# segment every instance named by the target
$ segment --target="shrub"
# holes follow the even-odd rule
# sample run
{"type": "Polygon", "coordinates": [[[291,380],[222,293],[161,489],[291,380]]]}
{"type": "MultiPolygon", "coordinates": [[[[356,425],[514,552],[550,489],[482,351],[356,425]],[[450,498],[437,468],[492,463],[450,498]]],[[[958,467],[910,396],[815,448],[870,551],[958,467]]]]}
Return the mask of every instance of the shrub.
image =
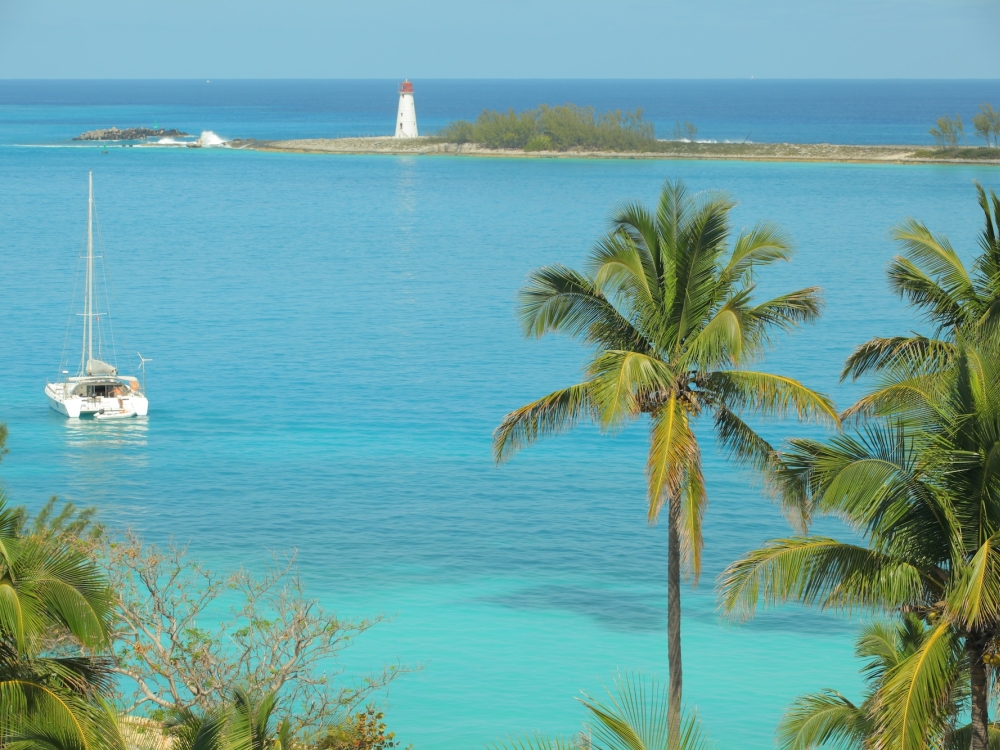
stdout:
{"type": "Polygon", "coordinates": [[[936,127],[932,128],[928,131],[939,145],[943,147],[953,147],[957,146],[960,140],[964,140],[964,126],[960,116],[956,115],[954,119],[947,116],[938,118],[936,127]]]}
{"type": "Polygon", "coordinates": [[[643,120],[642,110],[608,112],[597,116],[593,108],[569,104],[561,106],[542,105],[535,109],[517,113],[512,109],[505,112],[483,111],[474,122],[458,121],[449,124],[438,136],[455,143],[477,143],[487,148],[500,149],[522,149],[527,151],[579,149],[583,150],[648,151],[657,150],[659,143],[656,139],[654,124],[643,120]]]}
{"type": "Polygon", "coordinates": [[[386,732],[386,725],[383,720],[384,714],[369,705],[365,711],[356,713],[350,720],[328,728],[325,735],[312,745],[313,750],[389,750],[400,747],[394,732],[386,732]]]}
{"type": "Polygon", "coordinates": [[[542,134],[533,136],[524,146],[524,151],[547,151],[553,149],[553,144],[551,138],[547,135],[542,134]]]}
{"type": "Polygon", "coordinates": [[[986,103],[981,105],[980,110],[973,118],[973,124],[977,133],[985,139],[987,147],[990,147],[991,143],[995,146],[1000,146],[1000,111],[994,110],[990,104],[986,103]]]}

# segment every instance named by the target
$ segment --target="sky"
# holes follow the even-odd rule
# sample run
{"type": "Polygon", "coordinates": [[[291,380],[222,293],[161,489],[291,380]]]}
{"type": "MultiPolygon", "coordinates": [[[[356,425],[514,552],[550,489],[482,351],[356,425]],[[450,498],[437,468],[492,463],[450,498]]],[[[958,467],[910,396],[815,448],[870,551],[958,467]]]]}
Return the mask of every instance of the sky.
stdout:
{"type": "Polygon", "coordinates": [[[167,0],[0,0],[0,78],[751,78],[1000,78],[1000,0],[419,0],[282,0],[167,0]]]}

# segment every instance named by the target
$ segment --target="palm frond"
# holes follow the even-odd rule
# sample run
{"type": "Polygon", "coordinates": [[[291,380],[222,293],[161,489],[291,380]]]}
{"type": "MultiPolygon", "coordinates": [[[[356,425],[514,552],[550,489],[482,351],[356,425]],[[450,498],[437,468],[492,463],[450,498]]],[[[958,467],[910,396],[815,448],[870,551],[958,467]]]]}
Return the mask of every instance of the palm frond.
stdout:
{"type": "Polygon", "coordinates": [[[43,680],[14,677],[0,680],[0,746],[16,748],[44,747],[63,748],[75,750],[97,750],[102,745],[93,718],[94,710],[83,697],[66,690],[46,684],[43,680]]]}
{"type": "Polygon", "coordinates": [[[593,415],[593,407],[589,392],[590,383],[581,383],[552,393],[507,415],[493,433],[493,455],[496,463],[503,463],[519,450],[545,436],[560,433],[574,426],[581,417],[593,415]]]}
{"type": "Polygon", "coordinates": [[[704,322],[688,339],[685,346],[686,350],[680,359],[681,367],[687,370],[710,370],[716,367],[734,366],[743,360],[744,347],[749,346],[752,355],[758,350],[756,331],[752,330],[757,322],[748,315],[746,304],[748,294],[741,294],[729,299],[704,322]],[[749,324],[751,330],[746,329],[749,324]]]}
{"type": "Polygon", "coordinates": [[[748,316],[756,323],[755,328],[766,332],[776,328],[785,332],[793,331],[804,323],[815,321],[821,314],[823,307],[822,289],[818,287],[807,287],[760,303],[749,310],[748,316]]]}
{"type": "Polygon", "coordinates": [[[898,256],[890,264],[887,272],[890,288],[923,312],[926,318],[935,324],[940,332],[967,322],[968,316],[965,297],[954,294],[950,290],[943,287],[911,261],[898,256]]]}
{"type": "Polygon", "coordinates": [[[920,570],[912,565],[863,547],[843,543],[833,539],[816,536],[772,540],[729,565],[720,576],[718,585],[722,610],[728,616],[738,620],[750,619],[759,603],[770,606],[790,601],[841,611],[891,609],[924,601],[924,588],[920,570]]]}
{"type": "MultiPolygon", "coordinates": [[[[946,238],[942,237],[935,237],[923,223],[911,219],[897,226],[893,232],[893,239],[904,247],[904,258],[927,277],[936,279],[939,286],[948,296],[957,301],[967,301],[975,299],[971,277],[961,260],[946,238]]],[[[897,290],[906,293],[906,287],[897,290]]]]}
{"type": "Polygon", "coordinates": [[[644,286],[647,300],[663,301],[661,281],[663,270],[660,248],[661,237],[658,232],[655,218],[638,202],[628,202],[619,205],[612,213],[611,221],[614,228],[608,238],[613,237],[616,244],[620,243],[628,258],[620,257],[618,252],[612,251],[609,256],[600,244],[591,253],[587,264],[596,279],[609,260],[616,261],[621,258],[634,276],[634,283],[644,286]]]}
{"type": "Polygon", "coordinates": [[[778,725],[776,732],[776,743],[780,750],[812,750],[823,747],[839,750],[865,750],[865,741],[872,726],[864,708],[857,706],[837,691],[825,689],[820,692],[799,696],[787,710],[778,725]]]}
{"type": "Polygon", "coordinates": [[[847,360],[841,374],[841,382],[850,377],[853,381],[866,374],[887,369],[899,372],[904,375],[922,373],[929,369],[933,371],[947,366],[952,360],[955,354],[955,347],[951,342],[916,335],[907,337],[875,338],[857,347],[847,360]]]}
{"type": "Polygon", "coordinates": [[[956,678],[960,641],[950,623],[942,617],[928,632],[920,647],[887,674],[884,684],[875,696],[874,711],[873,743],[878,747],[899,750],[923,750],[940,740],[947,711],[951,686],[956,678]]]}
{"type": "Polygon", "coordinates": [[[734,411],[751,411],[762,416],[781,418],[794,415],[803,420],[814,420],[839,425],[840,421],[833,401],[827,396],[808,388],[798,381],[787,377],[768,373],[740,370],[729,370],[712,372],[705,380],[705,389],[713,394],[714,401],[734,411]]]}
{"type": "Polygon", "coordinates": [[[674,394],[651,419],[650,444],[646,470],[649,502],[648,519],[651,524],[655,522],[664,503],[672,497],[680,497],[688,470],[699,454],[696,438],[691,428],[689,417],[683,405],[674,394]]]}
{"type": "Polygon", "coordinates": [[[692,332],[698,329],[718,299],[718,262],[725,248],[725,241],[729,231],[728,215],[734,204],[728,197],[719,194],[710,196],[701,202],[690,218],[681,238],[683,252],[678,254],[673,265],[675,282],[671,316],[676,322],[678,334],[677,346],[692,332]]]}
{"type": "MultiPolygon", "coordinates": [[[[971,724],[964,725],[948,732],[941,750],[968,750],[971,744],[972,732],[971,724]]],[[[992,723],[988,727],[988,750],[1000,750],[1000,724],[992,723]]]]}
{"type": "MultiPolygon", "coordinates": [[[[704,544],[702,530],[703,519],[708,505],[708,499],[701,467],[700,451],[689,463],[684,480],[683,491],[681,498],[678,528],[681,544],[681,561],[685,568],[690,571],[693,582],[697,583],[701,572],[702,552],[704,544]]],[[[699,450],[696,443],[693,450],[699,450]]]]}
{"type": "Polygon", "coordinates": [[[842,422],[851,423],[875,417],[906,416],[910,422],[927,424],[933,421],[941,402],[942,388],[942,380],[933,374],[923,374],[910,377],[891,377],[842,412],[840,416],[842,422]]]}
{"type": "Polygon", "coordinates": [[[619,673],[615,680],[613,691],[609,689],[607,701],[599,701],[587,696],[579,699],[591,714],[592,748],[596,750],[679,750],[708,750],[712,747],[701,727],[696,712],[687,712],[683,715],[676,742],[670,743],[668,720],[668,691],[666,686],[654,678],[648,678],[639,673],[619,673]]]}
{"type": "Polygon", "coordinates": [[[675,289],[676,275],[666,272],[668,268],[674,266],[683,250],[682,239],[693,208],[693,203],[683,182],[679,180],[672,181],[668,179],[663,184],[658,201],[656,213],[656,229],[659,241],[656,261],[658,273],[662,279],[665,288],[669,288],[671,293],[664,300],[672,300],[675,289]]]}
{"type": "Polygon", "coordinates": [[[613,297],[620,295],[636,306],[651,305],[659,301],[660,291],[648,253],[623,231],[607,235],[600,240],[591,252],[588,262],[594,287],[602,295],[613,297]]]}
{"type": "Polygon", "coordinates": [[[569,740],[562,738],[554,738],[538,733],[533,736],[508,738],[506,742],[494,743],[488,746],[492,750],[579,750],[579,745],[569,740]]]}
{"type": "Polygon", "coordinates": [[[735,241],[732,253],[720,274],[720,280],[726,284],[749,282],[752,276],[754,266],[763,267],[779,261],[789,261],[792,254],[792,242],[786,231],[778,225],[771,222],[760,222],[751,229],[741,232],[735,241]]]}
{"type": "Polygon", "coordinates": [[[586,276],[566,267],[555,265],[540,268],[530,274],[527,282],[519,293],[519,317],[526,335],[538,337],[550,332],[559,332],[581,337],[586,341],[620,347],[644,349],[649,348],[642,336],[617,310],[586,276]]]}
{"type": "Polygon", "coordinates": [[[990,628],[1000,619],[1000,534],[995,534],[983,542],[969,562],[956,572],[955,579],[948,593],[948,607],[960,624],[970,630],[990,628]]]}
{"type": "Polygon", "coordinates": [[[647,402],[658,394],[671,391],[675,384],[676,376],[662,359],[636,352],[617,350],[605,350],[595,357],[588,370],[588,385],[587,394],[602,425],[606,428],[614,428],[626,420],[638,416],[647,402]]]}

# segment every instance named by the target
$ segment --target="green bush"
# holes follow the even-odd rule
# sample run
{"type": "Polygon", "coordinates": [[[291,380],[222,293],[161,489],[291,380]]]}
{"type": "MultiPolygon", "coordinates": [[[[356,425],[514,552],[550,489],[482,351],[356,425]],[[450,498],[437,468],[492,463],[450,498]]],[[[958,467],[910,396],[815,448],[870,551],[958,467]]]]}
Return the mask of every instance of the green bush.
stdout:
{"type": "Polygon", "coordinates": [[[438,136],[452,143],[474,143],[492,149],[522,149],[528,151],[551,150],[565,151],[571,149],[621,151],[657,151],[661,144],[656,140],[654,124],[644,121],[641,108],[631,111],[617,111],[596,115],[593,108],[568,104],[561,106],[542,105],[535,109],[517,113],[512,109],[505,112],[483,111],[474,122],[461,120],[449,124],[438,136]]]}
{"type": "MultiPolygon", "coordinates": [[[[328,727],[325,734],[309,747],[313,750],[390,750],[401,747],[393,732],[387,732],[383,712],[376,710],[373,706],[369,706],[363,711],[359,712],[339,725],[328,727]]],[[[411,750],[412,746],[406,749],[411,750]]]]}
{"type": "Polygon", "coordinates": [[[553,150],[553,144],[551,139],[548,135],[540,134],[531,137],[525,145],[524,148],[525,151],[546,151],[553,150]]]}

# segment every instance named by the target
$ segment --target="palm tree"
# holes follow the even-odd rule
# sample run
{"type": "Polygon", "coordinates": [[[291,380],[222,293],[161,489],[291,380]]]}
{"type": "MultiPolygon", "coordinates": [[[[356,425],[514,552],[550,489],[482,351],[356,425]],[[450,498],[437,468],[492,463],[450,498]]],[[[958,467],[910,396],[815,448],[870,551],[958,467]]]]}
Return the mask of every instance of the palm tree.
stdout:
{"type": "Polygon", "coordinates": [[[772,263],[790,259],[791,251],[786,235],[773,224],[761,223],[737,236],[731,250],[729,215],[735,204],[725,195],[711,193],[696,200],[679,181],[664,184],[655,214],[635,202],[620,207],[613,216],[613,227],[591,251],[585,273],[554,264],[534,271],[520,294],[520,319],[527,335],[538,337],[550,332],[569,333],[595,348],[582,382],[550,394],[507,415],[494,433],[494,456],[498,463],[545,435],[561,432],[587,416],[608,432],[645,414],[649,418],[650,432],[647,466],[649,523],[655,523],[664,505],[668,505],[668,640],[671,730],[679,732],[682,685],[680,621],[680,579],[682,558],[696,579],[700,571],[702,542],[701,525],[706,496],[695,424],[699,416],[712,416],[717,437],[737,463],[765,472],[773,466],[774,449],[743,420],[746,413],[780,417],[790,413],[838,422],[832,401],[787,377],[744,369],[744,365],[762,356],[776,331],[788,331],[819,316],[819,289],[807,288],[755,304],[753,297],[757,272],[772,263]]]}
{"type": "Polygon", "coordinates": [[[508,744],[495,746],[495,750],[709,750],[712,746],[705,735],[695,712],[683,716],[677,740],[671,741],[668,717],[669,694],[667,688],[656,679],[644,677],[640,674],[628,673],[616,676],[614,691],[608,690],[608,700],[600,701],[587,696],[579,699],[590,714],[591,721],[585,724],[585,730],[573,740],[552,739],[539,734],[528,738],[511,740],[508,744]]]}
{"type": "Polygon", "coordinates": [[[874,700],[873,747],[906,750],[936,746],[942,739],[941,730],[959,663],[966,659],[971,707],[970,749],[985,750],[988,745],[988,674],[1000,646],[1000,375],[1000,360],[996,344],[967,344],[960,339],[951,366],[918,377],[902,376],[899,385],[887,384],[886,392],[906,391],[906,398],[886,399],[890,414],[869,421],[859,433],[834,437],[828,441],[795,440],[783,459],[783,483],[792,499],[807,503],[811,511],[839,517],[868,543],[862,546],[825,537],[805,536],[774,540],[730,565],[720,578],[722,606],[730,615],[750,617],[759,601],[769,604],[793,600],[819,607],[844,610],[861,609],[916,613],[929,627],[918,648],[887,673],[874,700]]]}
{"type": "Polygon", "coordinates": [[[112,609],[109,589],[93,562],[80,553],[34,536],[18,536],[19,513],[7,507],[6,499],[0,493],[0,747],[32,747],[46,744],[62,747],[96,747],[107,744],[108,733],[99,699],[111,690],[112,681],[108,659],[87,654],[106,649],[112,609]],[[46,652],[53,635],[65,633],[85,651],[82,655],[68,656],[46,652]]]}
{"type": "Polygon", "coordinates": [[[894,258],[888,269],[890,288],[917,308],[935,329],[930,337],[919,335],[873,339],[857,348],[845,364],[842,377],[856,379],[865,373],[899,365],[908,366],[915,360],[929,362],[948,359],[954,351],[955,336],[961,332],[972,335],[975,331],[993,331],[1000,318],[1000,199],[991,189],[989,193],[976,181],[977,198],[986,220],[979,239],[981,251],[969,270],[945,236],[936,236],[921,222],[911,218],[893,230],[894,239],[902,245],[903,253],[894,258]]]}
{"type": "MultiPolygon", "coordinates": [[[[875,717],[878,710],[877,699],[880,691],[893,671],[919,651],[929,632],[928,624],[914,613],[904,613],[897,621],[872,621],[864,625],[856,642],[855,655],[867,660],[862,670],[867,686],[863,703],[856,705],[837,690],[827,689],[797,697],[777,727],[777,744],[780,750],[812,750],[819,747],[838,748],[842,750],[868,750],[874,737],[875,717]]],[[[962,662],[952,665],[948,685],[947,707],[934,733],[944,738],[941,750],[963,750],[970,746],[971,726],[956,726],[959,716],[968,711],[968,664],[962,662]]],[[[989,727],[990,748],[1000,747],[1000,728],[993,722],[989,727]]]]}
{"type": "Polygon", "coordinates": [[[270,691],[257,696],[246,689],[236,689],[232,696],[232,702],[200,714],[188,709],[180,711],[167,723],[167,732],[173,739],[172,747],[176,750],[287,750],[291,745],[291,727],[287,720],[277,723],[275,713],[277,706],[277,695],[270,691]]]}

